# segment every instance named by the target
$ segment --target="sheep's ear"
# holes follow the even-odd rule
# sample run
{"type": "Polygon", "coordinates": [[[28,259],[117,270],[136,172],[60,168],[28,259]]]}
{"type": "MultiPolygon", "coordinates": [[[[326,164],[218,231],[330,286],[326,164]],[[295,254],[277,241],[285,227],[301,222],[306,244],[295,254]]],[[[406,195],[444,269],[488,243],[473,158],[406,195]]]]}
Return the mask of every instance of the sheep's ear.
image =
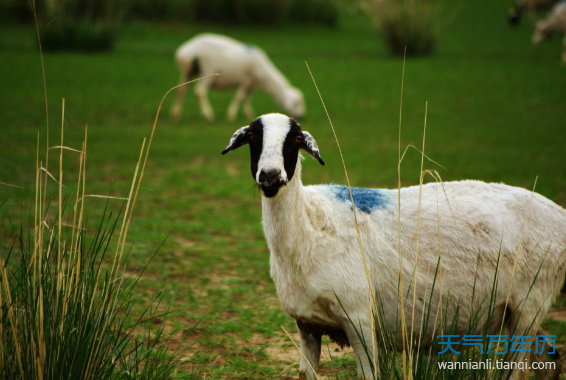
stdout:
{"type": "Polygon", "coordinates": [[[306,131],[303,131],[303,141],[301,145],[300,149],[302,149],[312,156],[314,158],[318,160],[318,161],[321,165],[325,165],[325,163],[320,156],[318,147],[316,142],[312,136],[311,134],[306,131]]]}
{"type": "Polygon", "coordinates": [[[241,146],[248,144],[248,140],[247,133],[249,127],[245,126],[237,130],[232,137],[227,147],[222,153],[223,155],[227,153],[232,150],[239,148],[241,146]]]}

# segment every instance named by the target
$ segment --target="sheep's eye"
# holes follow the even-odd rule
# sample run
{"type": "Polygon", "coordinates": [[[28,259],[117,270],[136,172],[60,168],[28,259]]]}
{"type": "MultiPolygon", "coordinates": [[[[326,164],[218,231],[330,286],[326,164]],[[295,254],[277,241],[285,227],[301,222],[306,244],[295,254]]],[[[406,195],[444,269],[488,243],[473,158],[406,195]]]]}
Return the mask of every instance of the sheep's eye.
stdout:
{"type": "Polygon", "coordinates": [[[296,142],[301,143],[303,138],[301,135],[300,135],[296,137],[296,142]]]}
{"type": "Polygon", "coordinates": [[[247,137],[249,138],[253,138],[254,136],[253,132],[249,131],[251,132],[247,132],[247,137]]]}

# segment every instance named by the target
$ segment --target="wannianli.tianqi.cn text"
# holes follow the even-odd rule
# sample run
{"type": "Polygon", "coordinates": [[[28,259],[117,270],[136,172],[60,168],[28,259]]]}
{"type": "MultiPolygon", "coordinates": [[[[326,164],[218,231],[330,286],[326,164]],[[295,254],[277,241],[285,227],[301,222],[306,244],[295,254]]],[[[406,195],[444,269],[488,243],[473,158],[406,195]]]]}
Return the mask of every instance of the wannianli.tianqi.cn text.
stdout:
{"type": "Polygon", "coordinates": [[[439,361],[438,363],[439,369],[454,370],[463,369],[461,370],[472,369],[474,370],[479,369],[484,369],[491,370],[489,369],[512,370],[552,370],[556,368],[556,362],[533,362],[529,364],[527,360],[519,362],[488,359],[484,361],[467,361],[445,362],[439,361]]]}

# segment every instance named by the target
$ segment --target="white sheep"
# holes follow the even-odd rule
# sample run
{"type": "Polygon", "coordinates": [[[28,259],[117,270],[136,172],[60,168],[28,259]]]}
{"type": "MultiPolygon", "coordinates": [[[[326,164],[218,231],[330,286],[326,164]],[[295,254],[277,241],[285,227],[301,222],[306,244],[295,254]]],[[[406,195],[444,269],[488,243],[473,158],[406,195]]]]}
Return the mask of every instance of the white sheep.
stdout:
{"type": "MultiPolygon", "coordinates": [[[[193,79],[196,75],[203,76],[214,74],[222,74],[201,80],[196,83],[195,90],[203,116],[211,122],[214,118],[214,113],[208,99],[208,88],[224,89],[237,87],[237,92],[228,109],[227,118],[232,121],[236,118],[240,103],[244,102],[244,110],[249,119],[253,119],[253,110],[248,96],[257,89],[262,89],[268,93],[288,112],[294,117],[299,118],[303,117],[305,113],[305,105],[302,93],[299,89],[293,87],[283,75],[273,64],[265,53],[258,47],[244,44],[226,36],[207,33],[195,36],[177,49],[175,56],[176,62],[181,74],[181,83],[193,79]]],[[[181,115],[183,99],[187,86],[181,86],[178,90],[176,99],[171,110],[171,116],[177,120],[181,115]]]]}
{"type": "Polygon", "coordinates": [[[509,10],[508,14],[508,18],[509,22],[513,25],[517,25],[520,21],[523,12],[527,11],[532,22],[535,23],[538,21],[537,12],[541,10],[547,10],[551,8],[558,0],[517,0],[515,6],[509,10]]]}
{"type": "MultiPolygon", "coordinates": [[[[492,298],[497,321],[506,310],[505,331],[509,332],[515,326],[514,334],[534,336],[564,281],[566,257],[566,211],[543,196],[520,188],[476,181],[463,181],[440,184],[431,183],[420,186],[402,188],[400,194],[401,214],[400,243],[403,285],[407,328],[418,336],[428,326],[427,342],[431,342],[439,322],[437,315],[442,288],[442,306],[452,321],[454,301],[446,310],[447,300],[459,299],[458,332],[466,334],[471,315],[490,300],[496,268],[499,261],[498,281],[492,298]],[[432,302],[429,325],[423,327],[422,315],[432,302]],[[439,257],[443,288],[434,279],[439,257]],[[408,291],[416,267],[416,281],[408,291]],[[410,325],[414,307],[414,325],[410,325]],[[413,299],[414,285],[417,297],[413,299]]],[[[348,187],[336,185],[302,186],[299,150],[304,150],[324,165],[315,140],[292,119],[282,114],[269,114],[260,117],[234,134],[223,154],[246,144],[250,146],[252,176],[262,192],[263,228],[270,251],[271,274],[282,306],[296,321],[300,335],[300,347],[306,358],[301,355],[300,376],[314,378],[311,365],[318,371],[322,334],[342,345],[350,344],[356,353],[359,375],[371,375],[372,338],[369,288],[359,247],[348,187]],[[366,355],[364,344],[371,354],[366,355]],[[355,321],[358,334],[351,321],[355,321]]],[[[374,296],[384,305],[385,330],[395,335],[400,309],[400,299],[396,291],[399,277],[398,192],[394,190],[351,188],[374,296]]],[[[482,313],[477,328],[477,334],[498,334],[500,325],[485,326],[487,315],[482,313]]],[[[520,374],[516,369],[511,377],[516,380],[520,374]]]]}
{"type": "Polygon", "coordinates": [[[549,14],[546,19],[539,21],[536,25],[535,31],[532,37],[532,42],[535,46],[551,38],[556,31],[563,35],[563,49],[561,57],[561,62],[566,63],[566,1],[561,1],[561,2],[553,6],[549,14]]]}

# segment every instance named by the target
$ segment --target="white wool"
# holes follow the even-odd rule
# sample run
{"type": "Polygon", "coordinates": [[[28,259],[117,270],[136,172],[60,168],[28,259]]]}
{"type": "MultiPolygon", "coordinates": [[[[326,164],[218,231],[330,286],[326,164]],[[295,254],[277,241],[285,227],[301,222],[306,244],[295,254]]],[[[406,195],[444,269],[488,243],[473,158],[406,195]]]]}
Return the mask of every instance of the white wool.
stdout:
{"type": "MultiPolygon", "coordinates": [[[[196,36],[178,48],[175,55],[176,62],[181,74],[181,83],[188,80],[187,75],[193,68],[193,64],[198,61],[199,77],[203,77],[213,74],[222,74],[199,81],[195,85],[195,91],[204,117],[209,120],[214,120],[214,114],[208,99],[208,89],[213,88],[218,89],[237,88],[236,94],[228,109],[228,119],[232,120],[236,118],[240,103],[244,102],[244,110],[248,118],[253,119],[253,110],[248,96],[257,89],[262,89],[274,97],[277,102],[294,117],[304,117],[305,107],[301,91],[291,86],[287,80],[273,64],[264,52],[258,47],[244,44],[226,36],[207,33],[196,36]]],[[[172,108],[171,113],[174,118],[180,117],[183,99],[187,86],[179,87],[176,101],[172,108]]]]}

